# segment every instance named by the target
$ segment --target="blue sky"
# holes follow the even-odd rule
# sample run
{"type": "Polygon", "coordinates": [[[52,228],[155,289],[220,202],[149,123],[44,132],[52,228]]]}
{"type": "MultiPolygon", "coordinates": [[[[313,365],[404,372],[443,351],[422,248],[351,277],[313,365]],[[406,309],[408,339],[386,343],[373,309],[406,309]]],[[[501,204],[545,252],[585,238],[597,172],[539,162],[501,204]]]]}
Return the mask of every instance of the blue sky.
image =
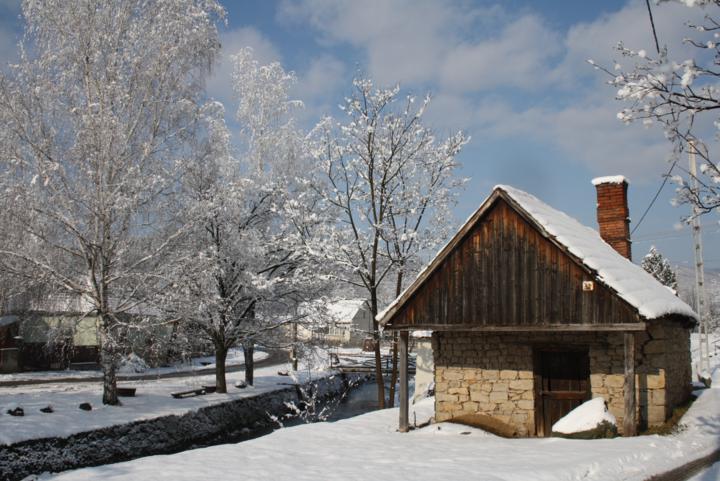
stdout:
{"type": "MultiPolygon", "coordinates": [[[[510,184],[528,191],[587,225],[595,226],[595,193],[590,181],[594,176],[623,174],[630,179],[630,208],[633,221],[638,221],[661,182],[671,148],[658,129],[624,125],[614,116],[623,106],[614,100],[614,90],[604,84],[605,78],[585,61],[590,58],[608,66],[618,59],[613,48],[621,39],[630,48],[654,49],[644,0],[588,2],[573,0],[539,2],[514,0],[500,2],[433,0],[286,0],[278,1],[226,1],[227,25],[222,28],[222,41],[226,56],[245,46],[252,46],[261,62],[280,61],[286,69],[295,71],[299,81],[294,95],[306,103],[302,121],[308,128],[323,115],[339,115],[338,105],[349,91],[352,76],[360,70],[384,86],[399,82],[405,91],[423,95],[428,91],[434,96],[426,119],[442,135],[463,128],[473,139],[459,158],[463,166],[460,174],[471,179],[456,209],[457,219],[465,219],[498,183],[510,184]]],[[[688,206],[672,207],[673,186],[668,184],[634,236],[634,259],[639,260],[653,243],[676,264],[688,265],[692,255],[689,229],[676,230],[680,218],[687,213],[688,206]]],[[[701,17],[701,10],[666,3],[653,7],[660,43],[667,44],[680,60],[689,50],[680,40],[689,34],[682,20],[701,17]]],[[[21,27],[16,0],[0,0],[0,60],[10,58],[21,27]]],[[[720,268],[718,216],[703,217],[707,267],[720,268]]],[[[226,103],[231,113],[234,109],[227,62],[221,61],[208,85],[210,94],[226,103]]]]}

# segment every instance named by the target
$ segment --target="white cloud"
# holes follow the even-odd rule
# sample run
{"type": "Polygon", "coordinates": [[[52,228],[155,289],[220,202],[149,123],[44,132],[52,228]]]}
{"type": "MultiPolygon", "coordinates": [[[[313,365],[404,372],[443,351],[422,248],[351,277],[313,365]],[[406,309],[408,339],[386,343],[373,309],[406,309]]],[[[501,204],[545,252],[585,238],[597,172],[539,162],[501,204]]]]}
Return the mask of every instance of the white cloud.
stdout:
{"type": "Polygon", "coordinates": [[[336,113],[338,101],[344,91],[350,87],[347,81],[347,69],[345,64],[335,57],[328,55],[323,55],[312,60],[306,70],[297,74],[299,81],[291,93],[292,97],[302,100],[306,107],[299,113],[300,121],[308,124],[312,124],[322,117],[336,113]]]}
{"type": "Polygon", "coordinates": [[[232,69],[231,56],[246,47],[253,47],[255,58],[261,63],[267,63],[281,60],[281,55],[274,45],[257,30],[252,27],[244,27],[221,33],[221,55],[211,76],[207,83],[208,94],[223,103],[229,116],[234,116],[235,103],[232,85],[232,69]]]}
{"type": "Polygon", "coordinates": [[[436,0],[371,0],[365,1],[305,0],[296,2],[284,1],[278,15],[285,21],[298,23],[307,22],[319,32],[321,44],[345,43],[360,49],[366,56],[366,66],[370,75],[381,84],[390,84],[398,82],[414,84],[435,81],[438,74],[438,65],[442,64],[450,49],[457,44],[473,23],[473,19],[482,18],[485,22],[492,16],[497,16],[499,11],[496,7],[481,10],[464,7],[452,2],[436,0]]]}
{"type": "Polygon", "coordinates": [[[474,43],[457,45],[449,49],[446,59],[440,71],[441,86],[452,90],[465,92],[480,91],[503,86],[519,87],[525,89],[533,89],[544,86],[549,80],[547,73],[551,58],[561,52],[560,35],[546,27],[541,19],[534,15],[525,15],[506,25],[497,37],[474,43]]]}
{"type": "MultiPolygon", "coordinates": [[[[614,100],[614,91],[605,84],[606,77],[587,64],[588,57],[610,67],[617,56],[614,47],[621,39],[629,48],[655,50],[645,4],[630,1],[619,10],[570,27],[567,31],[552,30],[542,10],[506,12],[501,5],[478,10],[469,3],[417,0],[371,1],[287,0],[281,6],[280,17],[287,21],[306,22],[318,31],[320,44],[325,46],[348,45],[355,47],[366,57],[368,73],[383,85],[400,81],[407,87],[431,87],[435,96],[428,113],[429,119],[440,131],[463,128],[473,135],[475,144],[484,140],[519,142],[529,139],[540,143],[598,174],[623,173],[637,181],[654,180],[666,169],[670,146],[658,127],[627,126],[617,120],[616,113],[624,106],[614,100]]],[[[667,44],[675,58],[685,59],[693,48],[682,42],[683,36],[692,35],[683,22],[688,19],[700,22],[705,11],[664,3],[652,8],[661,45],[667,44]]]]}

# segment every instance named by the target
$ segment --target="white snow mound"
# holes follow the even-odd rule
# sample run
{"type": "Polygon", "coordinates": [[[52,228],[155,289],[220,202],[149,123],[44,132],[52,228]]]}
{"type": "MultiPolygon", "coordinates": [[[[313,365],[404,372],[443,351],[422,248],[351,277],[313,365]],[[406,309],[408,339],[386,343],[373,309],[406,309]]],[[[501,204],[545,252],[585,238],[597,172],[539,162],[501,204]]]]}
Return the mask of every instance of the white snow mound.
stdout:
{"type": "Polygon", "coordinates": [[[130,353],[120,361],[120,365],[118,369],[118,373],[128,374],[139,373],[143,373],[148,370],[149,367],[145,361],[140,357],[134,353],[130,353]]]}
{"type": "Polygon", "coordinates": [[[616,426],[616,418],[607,409],[604,398],[600,397],[596,397],[580,405],[555,423],[552,427],[552,431],[564,434],[570,434],[582,432],[593,429],[604,421],[616,426]]]}

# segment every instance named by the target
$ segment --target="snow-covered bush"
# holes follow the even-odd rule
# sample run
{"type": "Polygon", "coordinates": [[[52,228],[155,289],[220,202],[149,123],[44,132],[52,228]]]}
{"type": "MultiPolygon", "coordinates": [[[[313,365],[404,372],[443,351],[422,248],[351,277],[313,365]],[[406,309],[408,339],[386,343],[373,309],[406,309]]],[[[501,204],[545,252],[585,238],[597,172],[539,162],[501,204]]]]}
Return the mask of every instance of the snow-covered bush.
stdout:
{"type": "Polygon", "coordinates": [[[147,363],[140,357],[134,353],[130,353],[130,354],[122,358],[119,364],[118,372],[126,374],[137,373],[141,373],[145,372],[148,368],[147,363]]]}

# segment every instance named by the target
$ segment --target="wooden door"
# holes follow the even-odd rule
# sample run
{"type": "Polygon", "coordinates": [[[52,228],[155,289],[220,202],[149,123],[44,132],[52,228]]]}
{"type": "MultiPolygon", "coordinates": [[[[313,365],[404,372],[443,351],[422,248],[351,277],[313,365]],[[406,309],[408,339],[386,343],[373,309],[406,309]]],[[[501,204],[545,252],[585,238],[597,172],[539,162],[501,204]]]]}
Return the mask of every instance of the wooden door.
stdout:
{"type": "Polygon", "coordinates": [[[536,365],[535,369],[537,386],[536,393],[536,420],[538,436],[550,436],[553,424],[572,410],[590,398],[589,365],[588,350],[577,351],[543,350],[536,353],[536,365]]]}

